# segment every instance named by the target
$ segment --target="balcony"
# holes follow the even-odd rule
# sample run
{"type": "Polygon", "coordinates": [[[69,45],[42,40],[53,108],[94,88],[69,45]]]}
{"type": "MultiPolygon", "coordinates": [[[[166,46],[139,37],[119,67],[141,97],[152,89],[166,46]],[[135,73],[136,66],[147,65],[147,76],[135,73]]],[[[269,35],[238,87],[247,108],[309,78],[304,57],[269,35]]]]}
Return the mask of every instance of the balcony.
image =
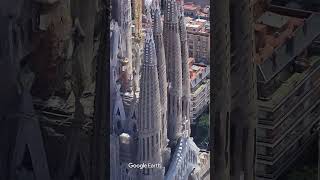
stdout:
{"type": "MultiPolygon", "coordinates": [[[[267,156],[263,155],[258,155],[258,159],[264,160],[265,161],[269,161],[268,165],[269,164],[272,164],[282,158],[283,154],[284,154],[291,149],[294,144],[306,134],[310,133],[312,129],[318,122],[320,118],[320,105],[318,104],[316,106],[311,109],[298,119],[296,124],[292,126],[288,129],[284,135],[275,142],[271,144],[269,143],[265,143],[261,141],[260,142],[258,138],[257,146],[264,146],[272,148],[272,152],[268,155],[267,156]]],[[[319,103],[320,101],[319,99],[318,103],[319,103]]]]}
{"type": "Polygon", "coordinates": [[[273,132],[267,136],[269,137],[258,137],[258,140],[260,140],[263,142],[269,143],[273,143],[278,139],[285,134],[285,132],[299,122],[297,118],[302,116],[306,111],[310,111],[310,109],[314,108],[316,105],[320,103],[319,97],[320,91],[320,79],[318,82],[318,86],[312,90],[308,92],[300,102],[295,104],[294,108],[290,110],[287,114],[280,118],[279,120],[282,124],[277,124],[277,126],[272,127],[268,126],[264,126],[258,125],[258,128],[262,129],[266,129],[270,131],[272,131],[273,132]]]}
{"type": "Polygon", "coordinates": [[[269,163],[267,161],[260,159],[257,160],[257,162],[260,166],[264,166],[269,171],[260,171],[262,170],[257,171],[257,180],[266,180],[268,179],[273,180],[278,178],[296,159],[298,157],[305,151],[312,141],[313,141],[317,138],[317,134],[316,133],[312,134],[306,133],[297,141],[290,148],[279,160],[280,161],[269,163]]]}
{"type": "Polygon", "coordinates": [[[277,122],[274,122],[276,119],[284,115],[296,105],[304,97],[301,95],[296,98],[296,94],[299,88],[304,88],[303,91],[307,92],[311,89],[315,87],[317,83],[316,82],[320,77],[320,57],[315,56],[310,58],[311,66],[308,70],[302,73],[295,73],[285,82],[270,96],[268,101],[258,100],[259,110],[262,111],[274,113],[266,119],[259,120],[259,124],[269,125],[273,125],[277,122]]]}

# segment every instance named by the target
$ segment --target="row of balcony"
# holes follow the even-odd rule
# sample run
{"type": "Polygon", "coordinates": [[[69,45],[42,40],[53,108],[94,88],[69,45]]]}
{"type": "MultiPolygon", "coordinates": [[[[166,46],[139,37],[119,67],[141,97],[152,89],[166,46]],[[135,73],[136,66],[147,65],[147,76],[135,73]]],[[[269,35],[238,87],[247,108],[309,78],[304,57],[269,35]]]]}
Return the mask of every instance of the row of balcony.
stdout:
{"type": "Polygon", "coordinates": [[[283,122],[274,128],[270,129],[271,128],[266,128],[259,126],[259,129],[267,131],[266,132],[266,133],[262,135],[258,136],[258,140],[267,143],[276,143],[276,141],[280,140],[282,136],[284,136],[289,129],[292,128],[300,122],[296,118],[303,116],[303,114],[307,111],[309,111],[319,103],[320,101],[318,97],[320,96],[320,79],[318,82],[318,86],[313,89],[313,90],[309,91],[299,103],[295,104],[294,108],[289,111],[288,112],[285,116],[281,117],[280,121],[283,122]]]}
{"type": "Polygon", "coordinates": [[[291,150],[293,145],[306,134],[311,133],[314,131],[314,127],[318,122],[320,118],[320,106],[319,104],[310,111],[312,112],[306,112],[304,116],[300,117],[300,121],[296,126],[289,129],[284,137],[282,137],[282,141],[278,144],[277,145],[273,144],[273,145],[267,143],[259,142],[259,139],[256,145],[261,146],[265,146],[269,147],[266,152],[261,152],[264,153],[258,152],[258,159],[264,160],[265,161],[269,161],[269,164],[273,164],[284,156],[287,152],[291,150]]]}
{"type": "Polygon", "coordinates": [[[304,152],[307,148],[317,137],[317,133],[310,134],[310,131],[306,131],[306,133],[297,141],[290,148],[276,163],[271,163],[267,161],[260,159],[257,160],[257,167],[258,167],[256,171],[257,175],[257,180],[274,180],[276,179],[288,169],[291,164],[304,152]]]}
{"type": "Polygon", "coordinates": [[[296,73],[291,76],[287,81],[283,83],[279,89],[272,95],[272,99],[268,101],[258,101],[259,107],[259,124],[273,126],[273,127],[278,125],[281,123],[278,119],[286,115],[288,111],[289,111],[298,103],[304,98],[305,93],[317,86],[317,82],[320,76],[320,57],[311,58],[311,66],[308,70],[303,73],[296,73]]]}

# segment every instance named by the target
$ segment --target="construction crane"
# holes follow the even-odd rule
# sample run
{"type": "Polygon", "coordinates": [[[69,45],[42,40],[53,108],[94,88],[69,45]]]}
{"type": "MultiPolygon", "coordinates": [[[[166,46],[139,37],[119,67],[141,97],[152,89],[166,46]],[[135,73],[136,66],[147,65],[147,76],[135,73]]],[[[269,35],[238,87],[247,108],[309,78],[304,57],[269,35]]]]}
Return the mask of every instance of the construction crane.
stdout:
{"type": "Polygon", "coordinates": [[[135,0],[134,14],[135,26],[135,38],[137,41],[141,41],[142,37],[142,0],[135,0]]]}

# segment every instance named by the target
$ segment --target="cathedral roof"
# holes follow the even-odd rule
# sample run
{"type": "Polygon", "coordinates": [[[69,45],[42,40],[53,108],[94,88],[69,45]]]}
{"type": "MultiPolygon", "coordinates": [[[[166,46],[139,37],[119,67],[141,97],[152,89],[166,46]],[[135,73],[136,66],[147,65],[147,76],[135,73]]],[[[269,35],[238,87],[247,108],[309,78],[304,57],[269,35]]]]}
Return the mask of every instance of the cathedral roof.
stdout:
{"type": "Polygon", "coordinates": [[[188,137],[183,137],[181,138],[180,138],[176,147],[175,150],[169,169],[167,173],[166,179],[175,179],[175,177],[180,175],[181,176],[182,175],[178,173],[180,168],[184,173],[183,174],[184,177],[188,177],[195,167],[197,167],[197,162],[193,162],[191,157],[187,157],[187,156],[191,156],[198,157],[200,150],[194,142],[192,138],[188,137]],[[185,170],[184,163],[185,159],[186,160],[188,161],[186,169],[185,170]]]}

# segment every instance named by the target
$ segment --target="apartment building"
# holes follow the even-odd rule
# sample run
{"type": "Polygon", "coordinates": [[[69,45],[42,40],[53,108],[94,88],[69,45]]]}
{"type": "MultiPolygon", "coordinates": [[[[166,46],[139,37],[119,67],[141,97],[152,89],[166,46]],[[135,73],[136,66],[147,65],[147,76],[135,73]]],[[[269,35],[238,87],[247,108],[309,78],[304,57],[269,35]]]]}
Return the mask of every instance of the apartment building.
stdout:
{"type": "Polygon", "coordinates": [[[291,164],[300,156],[317,136],[314,130],[318,123],[320,118],[320,61],[319,46],[314,45],[316,39],[320,34],[320,14],[315,14],[310,12],[302,11],[276,6],[271,6],[258,20],[255,26],[256,40],[256,57],[259,101],[258,99],[259,115],[257,133],[257,166],[256,168],[257,180],[275,180],[288,169],[291,164]]]}
{"type": "Polygon", "coordinates": [[[191,102],[190,111],[191,123],[194,123],[197,118],[208,108],[210,97],[210,82],[209,78],[210,72],[210,67],[207,65],[195,63],[195,62],[194,58],[189,58],[190,75],[191,91],[191,102]]]}
{"type": "Polygon", "coordinates": [[[201,63],[209,64],[210,54],[210,24],[207,20],[201,19],[193,19],[189,17],[185,17],[186,21],[187,35],[188,43],[189,57],[190,57],[194,58],[196,63],[201,63]]]}

